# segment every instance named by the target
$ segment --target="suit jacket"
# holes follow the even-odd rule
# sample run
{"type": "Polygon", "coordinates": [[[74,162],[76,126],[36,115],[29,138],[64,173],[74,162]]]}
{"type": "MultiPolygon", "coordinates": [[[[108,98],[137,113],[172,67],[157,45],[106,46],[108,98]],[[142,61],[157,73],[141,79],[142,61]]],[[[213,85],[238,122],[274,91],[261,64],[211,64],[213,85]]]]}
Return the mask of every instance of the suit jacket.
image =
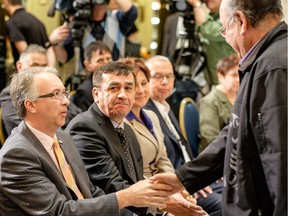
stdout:
{"type": "MultiPolygon", "coordinates": [[[[149,100],[145,107],[147,109],[154,111],[159,119],[163,134],[164,134],[164,143],[165,143],[168,156],[173,165],[175,169],[177,169],[182,165],[185,163],[185,162],[181,147],[171,132],[169,128],[161,114],[154,103],[150,98],[149,100]]],[[[179,124],[176,118],[171,110],[169,112],[169,116],[177,131],[180,137],[182,142],[186,148],[187,152],[191,159],[193,159],[193,157],[191,149],[189,145],[183,136],[180,129],[179,124]]]]}
{"type": "Polygon", "coordinates": [[[77,107],[81,108],[82,112],[83,111],[89,110],[88,109],[94,101],[92,94],[93,85],[92,80],[92,75],[85,80],[85,81],[79,85],[75,94],[72,98],[73,98],[72,101],[77,107]]]}
{"type": "Polygon", "coordinates": [[[10,89],[8,85],[7,87],[2,90],[0,96],[0,104],[2,108],[2,118],[5,129],[5,131],[7,134],[8,137],[11,133],[12,129],[18,126],[21,121],[21,120],[16,112],[10,96],[10,89]]]}
{"type": "Polygon", "coordinates": [[[76,181],[80,190],[85,198],[99,197],[94,199],[82,200],[76,200],[77,198],[73,191],[68,188],[64,179],[49,154],[40,142],[27,126],[23,120],[19,126],[12,131],[12,135],[8,138],[0,151],[0,215],[84,215],[101,215],[106,216],[119,214],[117,199],[115,194],[104,195],[102,190],[94,187],[85,171],[84,165],[71,137],[67,133],[60,131],[56,132],[62,150],[75,176],[76,181]]]}
{"type": "MultiPolygon", "coordinates": [[[[126,162],[124,151],[119,138],[110,119],[101,112],[95,102],[93,103],[87,111],[79,114],[68,124],[65,130],[71,134],[75,142],[93,184],[98,186],[107,193],[115,192],[128,187],[132,184],[135,183],[130,172],[127,161],[126,162]]],[[[125,123],[124,130],[127,136],[136,173],[137,180],[143,179],[143,160],[139,144],[132,128],[125,123]]]]}
{"type": "Polygon", "coordinates": [[[174,172],[173,166],[167,155],[166,148],[164,142],[164,136],[162,132],[160,124],[157,115],[153,111],[149,110],[143,110],[153,123],[153,130],[155,137],[152,134],[144,124],[139,122],[135,118],[129,121],[129,122],[134,130],[138,141],[140,145],[143,158],[144,176],[148,178],[158,173],[170,172],[174,172]]]}

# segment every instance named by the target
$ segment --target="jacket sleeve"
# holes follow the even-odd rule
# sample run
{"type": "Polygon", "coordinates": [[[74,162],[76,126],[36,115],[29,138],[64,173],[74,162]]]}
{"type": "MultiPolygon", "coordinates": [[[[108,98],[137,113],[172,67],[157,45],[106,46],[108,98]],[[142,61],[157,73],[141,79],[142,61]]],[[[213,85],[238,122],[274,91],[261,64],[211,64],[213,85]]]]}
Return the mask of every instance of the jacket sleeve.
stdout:
{"type": "Polygon", "coordinates": [[[176,171],[176,174],[184,186],[190,194],[192,194],[214,182],[223,176],[224,160],[225,155],[226,139],[229,126],[225,126],[227,127],[223,128],[219,136],[195,159],[185,164],[176,171]]]}

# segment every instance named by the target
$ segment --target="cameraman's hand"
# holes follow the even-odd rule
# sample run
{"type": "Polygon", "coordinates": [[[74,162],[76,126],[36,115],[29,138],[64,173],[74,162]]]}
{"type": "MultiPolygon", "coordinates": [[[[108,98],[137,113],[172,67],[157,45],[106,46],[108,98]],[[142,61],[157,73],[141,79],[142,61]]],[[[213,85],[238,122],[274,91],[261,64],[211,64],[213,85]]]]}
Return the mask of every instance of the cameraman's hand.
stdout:
{"type": "Polygon", "coordinates": [[[201,6],[202,2],[199,0],[187,0],[187,1],[191,6],[195,7],[199,7],[200,4],[201,6]]]}
{"type": "Polygon", "coordinates": [[[57,44],[62,42],[68,38],[69,37],[70,31],[69,27],[65,25],[61,25],[63,26],[60,26],[53,30],[51,34],[50,33],[49,41],[53,44],[57,44]]]}
{"type": "Polygon", "coordinates": [[[131,0],[111,0],[110,4],[113,3],[111,4],[115,4],[119,6],[119,8],[125,12],[128,12],[131,8],[133,4],[131,0]]]}

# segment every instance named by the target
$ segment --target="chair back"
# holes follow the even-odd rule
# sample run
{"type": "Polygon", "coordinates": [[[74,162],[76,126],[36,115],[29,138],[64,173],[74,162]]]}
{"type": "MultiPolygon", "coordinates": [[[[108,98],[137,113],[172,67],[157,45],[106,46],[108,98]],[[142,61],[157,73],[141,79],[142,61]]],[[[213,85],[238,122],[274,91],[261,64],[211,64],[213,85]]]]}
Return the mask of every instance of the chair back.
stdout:
{"type": "Polygon", "coordinates": [[[179,121],[181,130],[184,137],[188,142],[189,143],[194,157],[197,157],[200,139],[199,138],[199,112],[197,108],[197,106],[195,102],[192,98],[188,97],[186,97],[181,100],[179,112],[179,121]]]}
{"type": "Polygon", "coordinates": [[[6,138],[5,134],[4,127],[2,119],[2,109],[0,106],[0,145],[1,143],[0,147],[1,149],[1,145],[3,145],[5,141],[5,136],[6,138]]]}

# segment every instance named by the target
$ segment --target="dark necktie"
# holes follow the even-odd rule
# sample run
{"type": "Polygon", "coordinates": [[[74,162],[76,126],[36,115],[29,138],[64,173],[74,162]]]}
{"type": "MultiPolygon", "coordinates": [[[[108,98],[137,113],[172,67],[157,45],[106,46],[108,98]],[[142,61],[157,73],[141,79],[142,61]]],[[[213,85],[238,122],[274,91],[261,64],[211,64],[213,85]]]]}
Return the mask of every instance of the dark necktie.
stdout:
{"type": "Polygon", "coordinates": [[[134,182],[137,182],[136,174],[135,169],[132,158],[130,148],[129,146],[127,137],[122,128],[115,128],[116,131],[120,139],[124,152],[127,163],[128,161],[128,166],[132,176],[134,182]]]}

